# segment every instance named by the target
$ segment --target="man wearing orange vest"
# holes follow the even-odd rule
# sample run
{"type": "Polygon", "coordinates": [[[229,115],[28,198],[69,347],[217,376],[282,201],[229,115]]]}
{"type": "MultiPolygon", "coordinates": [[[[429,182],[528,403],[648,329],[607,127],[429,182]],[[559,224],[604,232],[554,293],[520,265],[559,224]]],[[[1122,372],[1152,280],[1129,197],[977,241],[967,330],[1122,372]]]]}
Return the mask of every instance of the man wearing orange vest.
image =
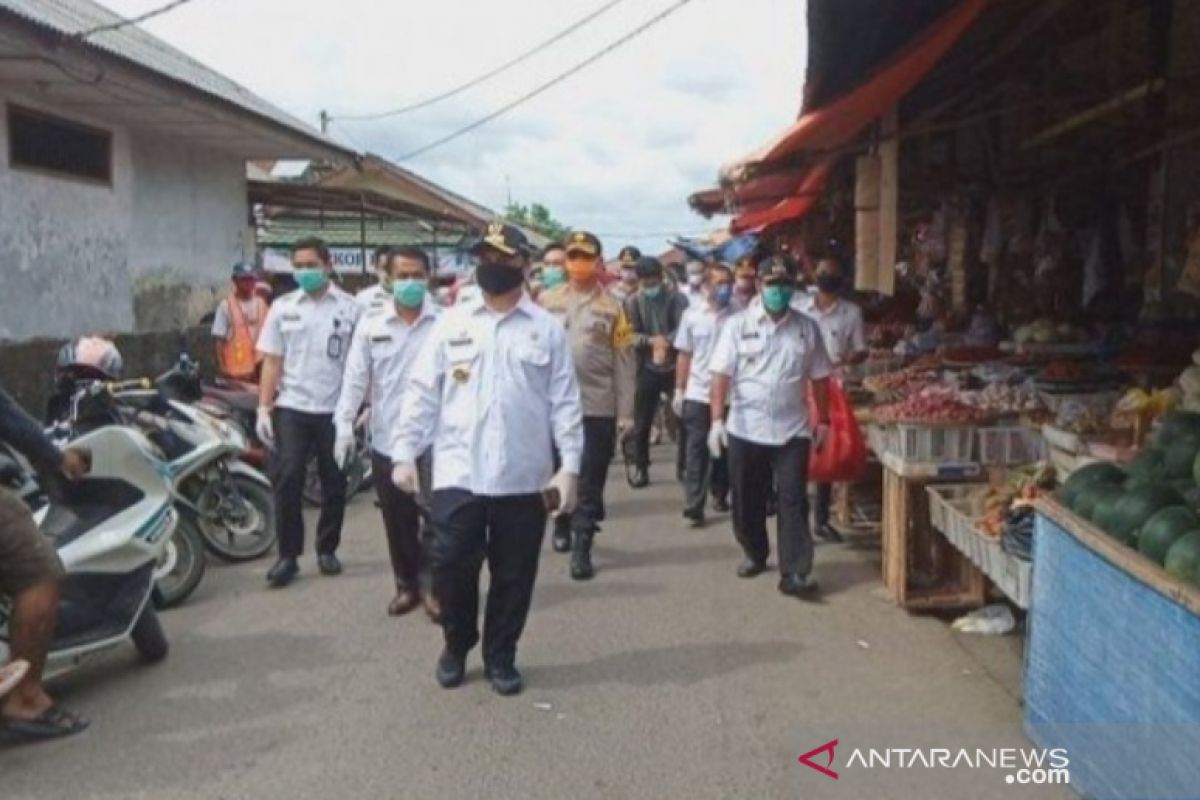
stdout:
{"type": "Polygon", "coordinates": [[[221,303],[216,310],[211,332],[214,339],[218,369],[222,375],[238,380],[257,381],[257,369],[262,357],[256,352],[256,346],[262,326],[267,316],[268,305],[255,291],[257,280],[257,272],[253,264],[242,262],[234,265],[231,277],[235,291],[221,303]]]}

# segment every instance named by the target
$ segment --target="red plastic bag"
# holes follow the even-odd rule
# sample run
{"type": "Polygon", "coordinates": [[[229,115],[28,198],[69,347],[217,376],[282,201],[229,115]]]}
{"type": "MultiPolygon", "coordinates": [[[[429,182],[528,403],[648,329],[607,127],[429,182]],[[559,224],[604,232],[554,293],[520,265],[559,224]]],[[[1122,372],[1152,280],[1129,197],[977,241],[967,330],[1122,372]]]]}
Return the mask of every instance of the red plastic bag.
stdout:
{"type": "MultiPolygon", "coordinates": [[[[823,448],[811,450],[808,477],[810,482],[823,483],[854,482],[860,477],[867,461],[867,448],[862,432],[854,416],[854,411],[839,379],[834,378],[829,381],[829,397],[830,429],[823,448]]],[[[818,419],[816,403],[810,386],[808,398],[810,420],[814,421],[818,419]]]]}

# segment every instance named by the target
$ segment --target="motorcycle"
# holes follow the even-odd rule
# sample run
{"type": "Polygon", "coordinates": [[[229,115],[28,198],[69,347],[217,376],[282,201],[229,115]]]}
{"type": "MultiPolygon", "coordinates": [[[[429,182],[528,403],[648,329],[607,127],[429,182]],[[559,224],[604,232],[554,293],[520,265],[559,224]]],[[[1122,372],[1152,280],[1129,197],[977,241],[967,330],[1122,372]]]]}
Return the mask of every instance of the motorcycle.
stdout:
{"type": "MultiPolygon", "coordinates": [[[[28,504],[41,531],[53,541],[67,574],[60,583],[61,598],[56,631],[48,655],[45,674],[48,679],[75,669],[84,662],[130,641],[147,663],[163,660],[170,649],[151,599],[155,593],[154,568],[161,561],[179,518],[173,506],[170,484],[145,437],[135,430],[112,426],[82,436],[72,444],[92,451],[92,471],[87,478],[54,486],[39,484],[17,455],[0,445],[0,484],[16,491],[28,504]]],[[[10,601],[0,601],[0,664],[9,659],[10,601]]]]}
{"type": "Polygon", "coordinates": [[[229,562],[256,559],[272,549],[275,543],[274,502],[268,477],[240,459],[248,444],[245,436],[236,424],[222,420],[204,410],[204,406],[172,399],[174,383],[195,370],[195,364],[184,356],[176,366],[155,380],[153,385],[145,381],[119,387],[111,396],[112,403],[88,404],[83,412],[86,425],[107,424],[139,424],[163,452],[174,477],[177,492],[194,519],[206,548],[229,562]]]}

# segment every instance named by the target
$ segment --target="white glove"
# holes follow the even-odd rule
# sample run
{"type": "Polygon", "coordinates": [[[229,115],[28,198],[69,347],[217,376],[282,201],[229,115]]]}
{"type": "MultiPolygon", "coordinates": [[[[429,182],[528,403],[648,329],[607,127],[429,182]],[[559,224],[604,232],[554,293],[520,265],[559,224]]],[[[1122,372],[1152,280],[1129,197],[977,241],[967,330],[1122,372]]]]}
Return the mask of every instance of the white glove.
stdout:
{"type": "Polygon", "coordinates": [[[823,450],[827,442],[829,434],[829,425],[823,423],[818,425],[813,429],[812,441],[813,449],[818,452],[823,450]]]}
{"type": "Polygon", "coordinates": [[[356,442],[352,431],[345,429],[339,425],[337,428],[335,442],[333,448],[333,456],[338,465],[344,470],[354,457],[356,449],[356,442]]]}
{"type": "Polygon", "coordinates": [[[682,418],[684,402],[684,390],[676,388],[671,401],[671,408],[677,418],[682,418]]]}
{"type": "Polygon", "coordinates": [[[555,513],[556,517],[571,514],[577,506],[578,494],[578,476],[561,468],[551,480],[547,488],[557,489],[560,499],[559,506],[555,513]]]}
{"type": "Polygon", "coordinates": [[[364,407],[356,419],[354,425],[355,430],[366,426],[370,420],[371,416],[371,406],[368,405],[364,407]]]}
{"type": "Polygon", "coordinates": [[[256,413],[255,431],[257,438],[269,448],[274,448],[275,441],[275,437],[271,415],[271,410],[264,406],[259,406],[256,413]]]}
{"type": "Polygon", "coordinates": [[[391,478],[394,485],[402,492],[412,495],[417,495],[419,488],[419,480],[416,465],[410,462],[402,462],[394,465],[391,478]]]}
{"type": "Polygon", "coordinates": [[[726,430],[724,421],[719,420],[712,423],[707,440],[709,451],[713,458],[720,458],[723,450],[728,447],[728,435],[726,430]]]}

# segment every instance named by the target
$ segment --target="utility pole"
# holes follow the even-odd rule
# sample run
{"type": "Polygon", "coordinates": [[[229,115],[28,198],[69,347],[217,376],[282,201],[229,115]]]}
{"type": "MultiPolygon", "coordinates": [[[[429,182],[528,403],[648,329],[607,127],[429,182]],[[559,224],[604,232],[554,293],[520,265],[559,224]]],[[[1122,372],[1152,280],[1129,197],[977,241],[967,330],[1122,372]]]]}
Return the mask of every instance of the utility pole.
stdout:
{"type": "Polygon", "coordinates": [[[510,175],[506,174],[505,177],[507,203],[507,207],[511,207],[512,205],[511,180],[510,175]]]}
{"type": "Polygon", "coordinates": [[[319,113],[319,119],[321,134],[328,134],[328,126],[331,118],[326,110],[321,110],[319,113]]]}

